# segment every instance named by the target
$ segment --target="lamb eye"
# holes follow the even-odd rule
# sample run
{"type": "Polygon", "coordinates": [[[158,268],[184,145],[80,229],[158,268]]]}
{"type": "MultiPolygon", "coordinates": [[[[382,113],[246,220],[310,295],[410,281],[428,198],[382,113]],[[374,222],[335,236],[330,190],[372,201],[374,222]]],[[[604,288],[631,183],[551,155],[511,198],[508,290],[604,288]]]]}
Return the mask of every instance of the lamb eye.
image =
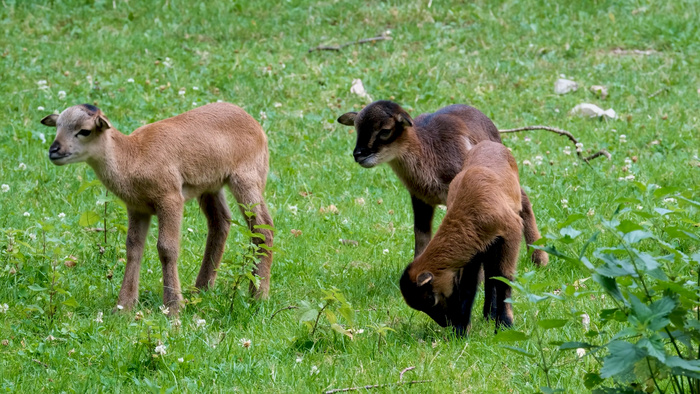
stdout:
{"type": "Polygon", "coordinates": [[[75,135],[85,136],[89,136],[91,134],[91,130],[83,129],[82,129],[75,135]]]}
{"type": "Polygon", "coordinates": [[[383,129],[378,133],[378,137],[383,140],[387,139],[390,137],[392,130],[390,129],[383,129]]]}

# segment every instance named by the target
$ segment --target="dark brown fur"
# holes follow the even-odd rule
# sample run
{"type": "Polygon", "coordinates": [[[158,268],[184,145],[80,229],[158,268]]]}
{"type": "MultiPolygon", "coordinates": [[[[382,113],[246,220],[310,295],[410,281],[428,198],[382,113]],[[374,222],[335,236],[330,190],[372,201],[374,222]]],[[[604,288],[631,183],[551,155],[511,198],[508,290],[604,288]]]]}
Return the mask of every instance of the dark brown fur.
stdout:
{"type": "MultiPolygon", "coordinates": [[[[475,145],[482,141],[502,142],[498,130],[488,117],[473,107],[462,105],[450,105],[433,113],[423,114],[412,120],[409,114],[397,104],[389,101],[375,101],[358,113],[350,112],[338,117],[338,123],[355,127],[357,131],[357,143],[353,153],[356,161],[364,167],[372,167],[385,162],[389,164],[410,193],[414,215],[415,257],[419,255],[430,242],[435,205],[445,204],[449,186],[458,172],[462,169],[467,152],[475,145]]],[[[524,233],[527,244],[531,244],[540,238],[531,204],[526,194],[522,191],[522,217],[524,221],[524,233]]],[[[547,253],[536,249],[531,258],[536,265],[545,266],[548,261],[547,253]]]]}
{"type": "Polygon", "coordinates": [[[512,306],[504,301],[510,296],[511,290],[509,285],[491,278],[501,276],[512,280],[515,274],[523,228],[521,214],[522,204],[517,165],[512,155],[502,144],[485,141],[476,145],[465,157],[464,169],[457,174],[449,188],[447,199],[447,213],[437,232],[426,248],[406,269],[400,281],[401,291],[408,305],[427,314],[442,326],[452,325],[459,335],[469,331],[471,311],[478,285],[479,271],[483,268],[485,276],[485,292],[484,317],[495,319],[497,326],[511,327],[513,320],[512,306]]]}

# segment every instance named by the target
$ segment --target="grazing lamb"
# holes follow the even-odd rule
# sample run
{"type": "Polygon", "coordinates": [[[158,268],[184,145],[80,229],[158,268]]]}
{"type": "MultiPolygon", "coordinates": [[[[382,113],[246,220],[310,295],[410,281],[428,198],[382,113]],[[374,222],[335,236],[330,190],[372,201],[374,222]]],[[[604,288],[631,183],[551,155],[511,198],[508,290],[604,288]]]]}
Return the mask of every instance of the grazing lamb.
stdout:
{"type": "Polygon", "coordinates": [[[177,314],[183,300],[177,267],[181,225],[186,200],[196,198],[208,222],[208,234],[202,264],[194,286],[201,289],[213,286],[229,232],[231,216],[222,187],[227,185],[238,203],[251,206],[255,215],[246,219],[250,228],[265,236],[252,241],[259,245],[264,243],[265,254],[253,272],[262,277],[259,289],[251,288],[257,298],[266,298],[269,290],[272,255],[270,251],[273,242],[272,221],[263,198],[268,168],[267,138],[259,123],[242,109],[230,103],[212,103],[170,118],[140,127],[130,135],[120,133],[97,107],[87,104],[72,106],[59,115],[53,114],[42,119],[41,124],[57,128],[56,137],[49,150],[49,159],[56,165],[84,162],[91,166],[102,183],[126,204],[128,217],[128,230],[126,242],[127,263],[118,301],[119,306],[130,310],[138,300],[139,273],[144,246],[152,215],[158,218],[158,236],[157,247],[163,270],[164,304],[169,307],[171,316],[177,314]]]}
{"type": "Polygon", "coordinates": [[[523,229],[521,192],[516,161],[511,153],[500,143],[485,141],[478,144],[465,155],[464,170],[457,174],[450,186],[447,198],[447,212],[437,232],[426,248],[405,270],[400,280],[400,287],[405,300],[410,307],[424,312],[441,326],[451,325],[459,336],[469,332],[472,306],[478,288],[479,272],[483,268],[485,279],[485,289],[484,316],[495,320],[497,326],[511,327],[513,320],[512,305],[504,301],[511,296],[511,286],[492,278],[500,276],[512,280],[516,269],[523,229]]]}
{"type": "MultiPolygon", "coordinates": [[[[419,255],[425,248],[430,240],[435,206],[446,203],[449,185],[461,170],[466,156],[470,149],[481,141],[501,142],[500,134],[492,121],[477,109],[464,105],[450,105],[433,113],[423,114],[413,120],[407,112],[396,103],[388,101],[375,101],[359,112],[348,112],[338,118],[339,123],[357,128],[357,143],[353,153],[355,159],[362,167],[370,168],[383,163],[388,163],[410,193],[414,215],[415,256],[419,255]]],[[[521,216],[524,222],[524,235],[528,245],[534,243],[540,236],[530,201],[523,190],[521,216]]],[[[533,262],[541,267],[547,264],[548,256],[544,251],[535,250],[532,255],[533,262]]]]}

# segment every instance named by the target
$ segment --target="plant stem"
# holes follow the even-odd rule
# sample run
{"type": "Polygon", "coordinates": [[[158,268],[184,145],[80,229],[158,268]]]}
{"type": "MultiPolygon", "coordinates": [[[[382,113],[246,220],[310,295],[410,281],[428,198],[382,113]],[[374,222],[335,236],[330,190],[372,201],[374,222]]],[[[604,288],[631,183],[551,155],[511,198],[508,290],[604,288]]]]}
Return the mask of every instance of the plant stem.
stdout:
{"type": "Polygon", "coordinates": [[[312,330],[311,336],[313,337],[315,333],[318,323],[319,320],[322,313],[331,302],[332,301],[330,301],[326,303],[319,311],[312,330]]]}
{"type": "Polygon", "coordinates": [[[649,370],[651,376],[655,386],[659,393],[663,394],[664,392],[659,386],[655,378],[655,375],[653,371],[652,372],[652,367],[649,360],[649,357],[645,357],[649,370]]]}
{"type": "Polygon", "coordinates": [[[542,359],[542,364],[540,365],[540,369],[542,369],[545,374],[546,379],[548,388],[551,388],[551,384],[548,372],[549,372],[549,368],[547,365],[546,357],[545,357],[542,344],[541,336],[536,327],[533,331],[537,334],[537,347],[542,359]]]}

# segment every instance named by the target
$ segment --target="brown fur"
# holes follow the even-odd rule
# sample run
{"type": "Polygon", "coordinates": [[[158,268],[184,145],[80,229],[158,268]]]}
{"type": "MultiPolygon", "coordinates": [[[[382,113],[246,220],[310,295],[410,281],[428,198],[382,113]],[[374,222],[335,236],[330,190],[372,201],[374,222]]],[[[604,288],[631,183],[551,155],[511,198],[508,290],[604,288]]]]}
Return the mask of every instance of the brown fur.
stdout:
{"type": "Polygon", "coordinates": [[[479,271],[483,268],[486,277],[484,315],[495,319],[497,325],[511,326],[513,318],[511,305],[503,301],[510,296],[510,286],[491,278],[499,276],[512,280],[515,274],[523,227],[521,215],[522,204],[517,165],[512,155],[503,145],[488,140],[476,145],[465,157],[464,169],[453,179],[447,198],[447,213],[437,232],[424,251],[406,269],[400,281],[401,291],[408,305],[426,313],[442,326],[453,325],[459,335],[469,330],[472,303],[477,290],[479,271]]]}
{"type": "MultiPolygon", "coordinates": [[[[449,186],[464,164],[465,157],[471,148],[482,141],[501,142],[500,134],[489,118],[475,108],[464,105],[451,105],[433,113],[423,114],[412,120],[409,114],[397,104],[389,101],[377,101],[367,106],[360,113],[350,112],[338,117],[338,123],[355,127],[357,131],[357,144],[354,151],[355,160],[361,165],[368,168],[387,162],[411,194],[414,216],[415,256],[419,255],[426,247],[432,235],[432,222],[435,206],[446,203],[449,186]]],[[[522,190],[522,217],[524,221],[524,233],[527,244],[531,244],[540,238],[531,203],[522,190]]],[[[538,265],[545,266],[548,261],[547,253],[535,249],[531,259],[538,265]]]]}
{"type": "MultiPolygon", "coordinates": [[[[127,136],[114,129],[100,109],[89,105],[79,105],[68,108],[59,115],[50,115],[41,120],[44,125],[57,127],[56,138],[49,151],[52,162],[57,165],[85,161],[93,168],[97,176],[108,189],[126,203],[129,221],[127,239],[127,264],[118,303],[125,308],[131,308],[138,300],[139,271],[146,237],[152,215],[157,215],[159,230],[157,246],[163,270],[164,302],[173,314],[177,313],[182,301],[177,265],[181,224],[185,200],[196,198],[208,221],[208,235],[202,265],[195,284],[198,289],[213,285],[229,231],[231,215],[222,189],[226,184],[240,204],[257,204],[252,209],[256,216],[248,219],[249,228],[259,224],[273,225],[263,198],[268,168],[267,137],[259,124],[241,108],[229,103],[213,103],[139,128],[127,136]]],[[[272,255],[268,251],[258,264],[255,273],[262,277],[260,288],[254,293],[258,297],[268,297],[272,255]]],[[[273,233],[265,229],[255,229],[265,236],[265,245],[272,247],[273,233]]]]}

